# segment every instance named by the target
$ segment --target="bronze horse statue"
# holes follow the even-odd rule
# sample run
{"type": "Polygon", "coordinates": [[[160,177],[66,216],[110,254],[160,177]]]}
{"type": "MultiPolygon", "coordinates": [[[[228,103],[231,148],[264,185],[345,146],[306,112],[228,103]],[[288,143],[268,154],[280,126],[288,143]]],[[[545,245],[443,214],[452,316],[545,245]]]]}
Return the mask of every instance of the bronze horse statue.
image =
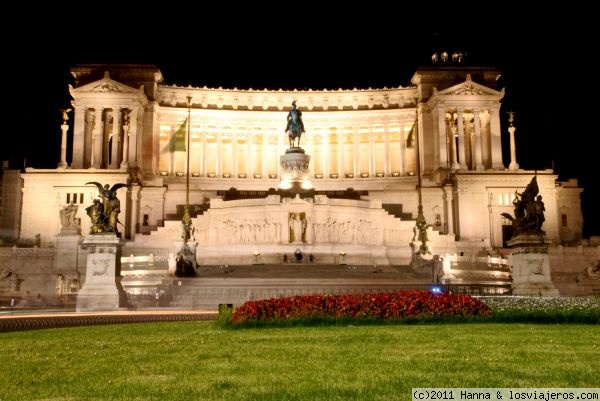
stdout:
{"type": "Polygon", "coordinates": [[[290,148],[296,147],[300,147],[300,141],[301,135],[305,132],[304,125],[302,119],[302,114],[300,110],[296,106],[296,102],[295,99],[292,103],[292,108],[289,112],[287,118],[287,123],[285,131],[288,135],[290,146],[290,148]],[[294,147],[294,143],[296,138],[298,139],[298,145],[294,147]]]}

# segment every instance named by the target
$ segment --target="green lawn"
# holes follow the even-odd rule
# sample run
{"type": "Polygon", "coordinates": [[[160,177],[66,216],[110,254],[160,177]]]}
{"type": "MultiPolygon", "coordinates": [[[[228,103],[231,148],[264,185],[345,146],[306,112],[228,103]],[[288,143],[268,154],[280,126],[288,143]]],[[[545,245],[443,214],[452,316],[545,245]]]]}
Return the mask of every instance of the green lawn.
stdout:
{"type": "Polygon", "coordinates": [[[478,324],[452,324],[304,327],[225,330],[210,322],[186,322],[100,326],[8,333],[0,334],[0,400],[328,400],[409,400],[411,387],[598,387],[600,368],[600,325],[478,324]]]}

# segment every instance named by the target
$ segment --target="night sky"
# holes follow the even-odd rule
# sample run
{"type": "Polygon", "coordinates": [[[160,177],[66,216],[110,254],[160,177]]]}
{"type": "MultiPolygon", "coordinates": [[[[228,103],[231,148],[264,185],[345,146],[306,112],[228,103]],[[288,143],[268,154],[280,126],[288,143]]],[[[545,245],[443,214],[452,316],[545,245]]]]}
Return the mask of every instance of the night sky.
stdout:
{"type": "Polygon", "coordinates": [[[183,15],[159,8],[142,12],[135,10],[119,18],[110,18],[111,7],[93,17],[70,12],[53,21],[19,17],[34,34],[24,39],[19,31],[2,30],[5,59],[2,65],[5,104],[13,104],[5,110],[2,136],[12,145],[0,147],[1,159],[11,161],[11,168],[26,166],[54,168],[60,157],[61,115],[57,109],[69,107],[68,84],[73,82],[68,69],[78,63],[150,63],[160,67],[167,84],[232,88],[277,89],[323,89],[407,86],[416,68],[429,65],[432,52],[441,50],[466,52],[469,64],[497,67],[503,74],[497,89],[506,88],[502,109],[502,129],[505,166],[509,163],[507,111],[516,111],[517,159],[522,169],[554,169],[561,179],[576,178],[585,189],[582,199],[584,214],[584,237],[600,234],[600,214],[595,210],[600,203],[596,149],[588,143],[599,133],[596,106],[584,100],[595,88],[596,73],[588,57],[591,32],[585,32],[583,17],[572,21],[576,27],[565,32],[561,19],[574,17],[566,13],[551,20],[536,17],[536,28],[528,26],[532,19],[516,18],[512,12],[491,22],[491,13],[482,15],[483,20],[471,19],[460,32],[448,28],[449,13],[437,18],[410,18],[410,10],[400,14],[393,9],[357,10],[352,14],[323,13],[322,9],[299,3],[297,8],[275,10],[276,16],[244,14],[249,8],[231,16],[230,10],[189,10],[183,15]]]}

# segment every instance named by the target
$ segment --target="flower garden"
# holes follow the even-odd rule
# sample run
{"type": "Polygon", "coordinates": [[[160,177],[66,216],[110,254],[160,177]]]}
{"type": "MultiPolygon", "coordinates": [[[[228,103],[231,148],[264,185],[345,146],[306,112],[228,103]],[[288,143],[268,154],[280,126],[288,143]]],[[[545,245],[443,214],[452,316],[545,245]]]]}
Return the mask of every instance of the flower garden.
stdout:
{"type": "Polygon", "coordinates": [[[220,317],[221,322],[230,327],[247,327],[276,325],[295,325],[331,323],[398,323],[450,321],[455,322],[486,322],[579,323],[600,323],[600,297],[586,298],[559,298],[513,297],[509,296],[495,297],[476,297],[458,294],[411,290],[384,293],[325,296],[321,295],[284,297],[246,302],[231,313],[220,317]]]}

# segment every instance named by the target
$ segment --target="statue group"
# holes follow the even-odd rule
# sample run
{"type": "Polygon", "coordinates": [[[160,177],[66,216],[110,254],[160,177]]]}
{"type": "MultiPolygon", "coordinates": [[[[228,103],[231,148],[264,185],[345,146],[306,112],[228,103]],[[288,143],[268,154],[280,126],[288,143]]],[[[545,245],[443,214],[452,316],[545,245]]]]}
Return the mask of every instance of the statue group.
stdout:
{"type": "Polygon", "coordinates": [[[88,182],[85,184],[92,184],[98,187],[100,199],[94,199],[93,204],[85,209],[92,222],[90,234],[111,233],[120,236],[117,225],[120,223],[118,216],[120,212],[120,202],[117,196],[117,190],[123,187],[127,187],[127,184],[119,183],[115,184],[111,187],[107,184],[103,186],[97,182],[88,182]]]}
{"type": "Polygon", "coordinates": [[[544,214],[545,208],[542,197],[539,193],[536,176],[535,175],[522,193],[515,192],[515,196],[513,201],[514,209],[514,217],[507,213],[501,215],[512,221],[512,237],[522,234],[534,234],[541,235],[546,234],[541,228],[545,220],[544,214]]]}
{"type": "Polygon", "coordinates": [[[287,123],[285,131],[288,135],[289,142],[291,147],[289,148],[300,147],[300,141],[301,135],[305,132],[304,125],[302,119],[302,112],[298,109],[296,105],[295,99],[292,103],[292,107],[289,112],[287,118],[287,123]],[[297,146],[294,145],[297,138],[297,146]]]}

